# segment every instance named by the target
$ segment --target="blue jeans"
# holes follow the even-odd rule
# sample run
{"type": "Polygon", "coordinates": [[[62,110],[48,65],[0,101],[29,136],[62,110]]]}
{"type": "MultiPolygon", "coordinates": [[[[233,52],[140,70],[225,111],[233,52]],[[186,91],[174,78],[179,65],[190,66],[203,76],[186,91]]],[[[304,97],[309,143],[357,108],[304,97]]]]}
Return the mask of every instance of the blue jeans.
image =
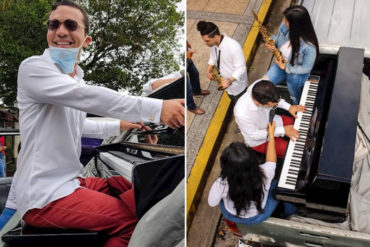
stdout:
{"type": "Polygon", "coordinates": [[[199,94],[201,91],[200,85],[199,72],[195,65],[191,59],[187,59],[187,73],[189,74],[189,78],[191,83],[192,91],[195,94],[199,94]]]}
{"type": "MultiPolygon", "coordinates": [[[[260,213],[255,216],[248,218],[243,218],[235,216],[228,212],[224,206],[224,204],[222,200],[220,203],[220,208],[222,213],[225,218],[236,223],[241,223],[247,225],[259,224],[268,219],[272,214],[276,208],[279,203],[280,202],[275,199],[274,198],[273,191],[274,191],[277,185],[278,180],[274,180],[271,184],[268,194],[268,198],[265,206],[262,213],[260,213]]],[[[293,204],[284,202],[284,208],[285,208],[283,217],[287,217],[290,215],[294,214],[296,212],[296,208],[293,204]]]]}
{"type": "Polygon", "coordinates": [[[3,211],[0,216],[0,230],[5,226],[8,221],[9,221],[16,211],[15,209],[7,208],[5,207],[3,211]]]}
{"type": "Polygon", "coordinates": [[[186,104],[188,109],[190,110],[194,110],[196,107],[196,105],[193,98],[193,94],[192,87],[188,76],[186,79],[186,104]]]}
{"type": "Polygon", "coordinates": [[[6,161],[4,156],[0,153],[0,177],[5,177],[6,165],[6,161]]]}
{"type": "Polygon", "coordinates": [[[286,80],[288,88],[289,93],[294,105],[298,105],[300,100],[301,95],[304,84],[308,78],[310,74],[309,73],[305,74],[289,74],[284,71],[285,70],[280,69],[276,63],[275,62],[264,76],[268,76],[270,81],[276,85],[280,84],[285,80],[286,80]]]}

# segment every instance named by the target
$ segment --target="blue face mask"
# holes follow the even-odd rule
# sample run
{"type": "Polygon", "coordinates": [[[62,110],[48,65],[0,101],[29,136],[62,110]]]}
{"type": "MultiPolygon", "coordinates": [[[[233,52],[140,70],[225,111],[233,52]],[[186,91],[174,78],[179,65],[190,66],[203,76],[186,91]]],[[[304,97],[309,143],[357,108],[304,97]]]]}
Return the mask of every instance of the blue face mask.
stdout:
{"type": "Polygon", "coordinates": [[[49,49],[50,55],[53,61],[57,63],[61,68],[63,72],[63,73],[68,74],[72,73],[74,70],[74,66],[78,56],[79,50],[82,46],[83,45],[86,38],[85,38],[80,47],[76,48],[69,48],[49,47],[49,49]]]}

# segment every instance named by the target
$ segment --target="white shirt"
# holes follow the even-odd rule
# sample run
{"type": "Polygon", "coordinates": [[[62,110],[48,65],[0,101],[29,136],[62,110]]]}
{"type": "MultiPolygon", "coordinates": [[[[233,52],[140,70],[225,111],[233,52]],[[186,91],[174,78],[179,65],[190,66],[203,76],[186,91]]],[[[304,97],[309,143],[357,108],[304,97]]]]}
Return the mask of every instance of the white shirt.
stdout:
{"type": "MultiPolygon", "coordinates": [[[[254,86],[259,80],[255,81],[239,99],[236,104],[234,108],[234,112],[235,120],[239,127],[244,138],[245,142],[248,146],[253,147],[257,146],[265,142],[268,135],[267,129],[269,117],[269,113],[272,108],[266,108],[256,105],[252,97],[252,90],[254,86]]],[[[275,136],[284,136],[285,132],[281,116],[275,114],[274,118],[275,124],[275,136]]],[[[291,105],[283,99],[280,100],[277,106],[288,111],[291,105]]]]}
{"type": "Polygon", "coordinates": [[[228,36],[224,35],[223,39],[220,44],[219,47],[216,45],[210,48],[210,57],[208,63],[209,65],[213,66],[213,65],[217,66],[217,59],[219,55],[219,51],[221,51],[220,56],[220,72],[221,76],[227,79],[231,77],[236,79],[226,90],[229,95],[233,95],[235,96],[239,94],[247,87],[248,83],[248,79],[247,75],[246,64],[243,52],[241,47],[239,43],[233,39],[229,38],[228,36]]]}
{"type": "MultiPolygon", "coordinates": [[[[82,132],[83,137],[94,138],[98,138],[102,139],[113,136],[117,136],[121,133],[120,130],[120,121],[118,120],[113,119],[108,121],[99,121],[99,122],[87,119],[85,119],[83,129],[83,134],[82,132]]],[[[15,180],[13,179],[11,186],[6,203],[6,207],[9,208],[17,210],[16,201],[15,180]]]]}
{"type": "MultiPolygon", "coordinates": [[[[224,181],[220,176],[213,184],[210,190],[208,198],[208,204],[212,207],[217,206],[222,199],[225,207],[227,211],[236,216],[237,215],[234,203],[228,196],[229,186],[226,177],[224,181]]],[[[272,162],[267,162],[259,166],[262,168],[262,169],[266,177],[262,191],[264,196],[261,204],[262,210],[265,206],[268,198],[268,192],[270,188],[271,182],[275,174],[276,163],[272,162]]],[[[252,201],[249,208],[246,210],[241,210],[239,217],[245,218],[249,218],[255,216],[259,213],[256,207],[256,202],[252,201]]]]}
{"type": "Polygon", "coordinates": [[[81,149],[81,137],[85,132],[89,137],[98,134],[102,137],[106,134],[110,135],[119,133],[118,123],[93,123],[85,120],[86,112],[98,115],[131,121],[159,122],[162,105],[161,100],[147,98],[126,96],[106,88],[86,85],[83,79],[83,71],[77,67],[77,76],[73,78],[61,72],[51,59],[47,48],[43,55],[30,57],[21,63],[18,74],[18,91],[17,98],[20,114],[19,118],[22,147],[18,159],[17,168],[13,181],[15,185],[16,199],[16,205],[21,217],[30,209],[43,207],[49,203],[70,194],[80,186],[78,179],[83,167],[79,160],[81,149]]]}
{"type": "Polygon", "coordinates": [[[284,44],[280,47],[280,49],[281,53],[285,61],[288,61],[289,59],[289,57],[291,53],[292,49],[290,41],[289,40],[284,44]]]}

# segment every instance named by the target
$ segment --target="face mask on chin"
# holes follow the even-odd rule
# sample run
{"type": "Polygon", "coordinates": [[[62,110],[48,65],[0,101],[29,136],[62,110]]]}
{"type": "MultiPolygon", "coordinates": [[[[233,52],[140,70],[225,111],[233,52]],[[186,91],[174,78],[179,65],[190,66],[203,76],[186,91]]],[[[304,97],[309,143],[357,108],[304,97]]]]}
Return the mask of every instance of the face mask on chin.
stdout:
{"type": "Polygon", "coordinates": [[[76,48],[69,48],[49,47],[49,49],[50,55],[53,61],[59,65],[63,72],[63,73],[68,74],[72,73],[74,70],[74,66],[78,56],[79,50],[83,45],[87,37],[87,35],[80,47],[76,48]]]}

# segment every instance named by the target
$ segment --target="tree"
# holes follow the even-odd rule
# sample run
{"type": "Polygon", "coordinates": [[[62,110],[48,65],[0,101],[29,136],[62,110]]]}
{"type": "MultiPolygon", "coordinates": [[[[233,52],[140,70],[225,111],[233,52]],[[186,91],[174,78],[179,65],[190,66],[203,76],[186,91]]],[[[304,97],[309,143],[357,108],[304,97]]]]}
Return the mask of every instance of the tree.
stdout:
{"type": "MultiPolygon", "coordinates": [[[[85,51],[80,64],[85,71],[85,80],[92,84],[105,86],[116,90],[125,89],[134,94],[140,94],[143,83],[148,80],[179,69],[183,62],[183,57],[179,55],[181,46],[177,37],[178,32],[183,34],[184,14],[176,12],[176,5],[182,0],[81,0],[77,1],[88,11],[90,18],[90,31],[89,35],[93,37],[93,42],[85,51]]],[[[43,50],[47,47],[46,34],[46,23],[53,1],[47,0],[28,1],[24,0],[0,0],[1,11],[0,16],[0,63],[0,96],[4,103],[10,106],[15,102],[16,92],[17,71],[21,61],[30,56],[42,54],[43,50]]]]}
{"type": "Polygon", "coordinates": [[[0,24],[0,96],[4,103],[9,106],[12,106],[15,100],[17,87],[17,78],[18,68],[22,60],[33,55],[40,55],[47,46],[46,35],[46,27],[44,22],[47,18],[47,14],[50,10],[52,2],[47,0],[41,1],[16,1],[8,0],[6,1],[0,1],[0,24]]]}

